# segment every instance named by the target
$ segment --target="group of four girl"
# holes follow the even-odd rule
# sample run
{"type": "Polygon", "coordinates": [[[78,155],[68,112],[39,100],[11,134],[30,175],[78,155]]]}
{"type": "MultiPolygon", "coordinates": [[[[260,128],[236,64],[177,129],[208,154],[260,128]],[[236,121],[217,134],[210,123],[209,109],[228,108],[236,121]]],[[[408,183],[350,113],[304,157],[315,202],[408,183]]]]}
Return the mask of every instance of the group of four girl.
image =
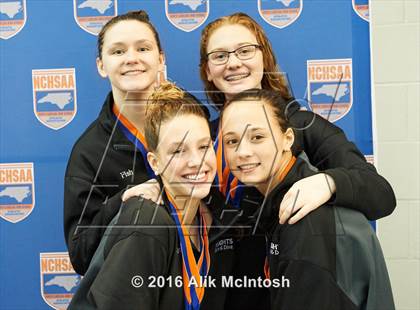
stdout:
{"type": "Polygon", "coordinates": [[[159,77],[164,65],[164,55],[157,32],[143,10],[117,16],[106,24],[99,35],[97,66],[101,76],[110,80],[112,90],[108,96],[98,118],[77,141],[73,149],[65,175],[64,228],[70,257],[75,270],[85,276],[70,308],[125,309],[393,309],[392,295],[380,247],[366,219],[377,219],[391,213],[395,206],[395,197],[390,186],[365,159],[339,128],[311,112],[300,111],[280,74],[270,43],[261,27],[246,14],[238,13],[220,18],[207,25],[202,33],[200,73],[209,97],[223,111],[220,118],[210,123],[208,110],[190,94],[169,83],[160,83],[159,77]],[[286,289],[267,285],[227,285],[221,281],[230,278],[234,280],[288,278],[290,285],[286,289]],[[149,280],[160,276],[172,283],[151,287],[149,280]],[[163,206],[146,199],[158,200],[152,195],[161,190],[163,194],[163,206]],[[300,155],[303,151],[320,172],[315,172],[300,155]],[[200,279],[215,278],[215,284],[200,285],[200,279]]]}

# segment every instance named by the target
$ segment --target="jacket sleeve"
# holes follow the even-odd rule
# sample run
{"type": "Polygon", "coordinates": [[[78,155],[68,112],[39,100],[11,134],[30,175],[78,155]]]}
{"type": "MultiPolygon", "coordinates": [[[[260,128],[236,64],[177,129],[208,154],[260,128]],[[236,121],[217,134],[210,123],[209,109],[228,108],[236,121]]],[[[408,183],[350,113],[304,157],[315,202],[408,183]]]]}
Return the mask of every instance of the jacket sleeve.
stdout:
{"type": "Polygon", "coordinates": [[[167,263],[168,251],[162,243],[151,235],[135,232],[128,237],[116,243],[110,251],[98,275],[93,283],[89,292],[89,300],[99,309],[104,310],[125,309],[129,310],[134,309],[155,310],[159,310],[160,290],[157,286],[153,288],[149,286],[149,276],[154,276],[165,275],[165,270],[167,270],[167,263]],[[134,287],[142,282],[141,287],[134,287]]]}
{"type": "Polygon", "coordinates": [[[295,151],[304,150],[312,164],[325,173],[329,175],[334,179],[336,186],[336,191],[334,204],[360,211],[370,220],[375,220],[388,215],[392,213],[396,205],[395,195],[391,186],[383,177],[378,174],[374,166],[368,163],[355,144],[349,141],[342,130],[328,121],[314,113],[306,111],[297,111],[290,116],[290,122],[295,129],[296,134],[295,151]]]}
{"type": "Polygon", "coordinates": [[[94,186],[93,183],[83,178],[71,176],[65,176],[64,199],[64,231],[70,259],[73,266],[76,272],[83,275],[87,270],[90,262],[96,250],[102,236],[108,224],[117,213],[121,204],[121,191],[111,197],[107,197],[103,189],[99,186],[94,186]]]}

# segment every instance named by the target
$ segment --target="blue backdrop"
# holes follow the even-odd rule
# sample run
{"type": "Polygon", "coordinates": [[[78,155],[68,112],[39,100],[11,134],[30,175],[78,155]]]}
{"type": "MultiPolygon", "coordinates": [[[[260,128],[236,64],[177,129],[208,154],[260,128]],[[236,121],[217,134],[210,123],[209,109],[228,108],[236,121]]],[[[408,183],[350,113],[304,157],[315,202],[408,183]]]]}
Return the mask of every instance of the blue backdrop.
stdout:
{"type": "Polygon", "coordinates": [[[97,115],[110,88],[109,83],[98,76],[95,63],[97,34],[104,22],[114,15],[132,10],[145,9],[158,29],[166,56],[168,78],[188,90],[203,90],[198,71],[200,33],[204,25],[218,17],[238,11],[247,13],[263,26],[272,42],[280,66],[287,75],[293,94],[307,108],[327,117],[345,130],[350,140],[354,141],[364,154],[372,158],[372,138],[368,7],[367,1],[343,0],[165,0],[60,0],[0,0],[0,262],[0,309],[65,309],[75,290],[80,277],[74,273],[67,257],[63,231],[63,177],[70,150],[77,138],[97,115]]]}

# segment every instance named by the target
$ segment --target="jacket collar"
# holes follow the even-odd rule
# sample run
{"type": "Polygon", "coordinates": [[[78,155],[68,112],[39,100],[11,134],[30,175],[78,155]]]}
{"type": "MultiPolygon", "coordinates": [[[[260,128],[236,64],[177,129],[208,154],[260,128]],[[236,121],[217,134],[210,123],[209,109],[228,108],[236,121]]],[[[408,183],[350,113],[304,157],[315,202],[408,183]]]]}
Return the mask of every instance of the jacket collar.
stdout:
{"type": "Polygon", "coordinates": [[[107,96],[100,112],[98,118],[100,123],[105,130],[109,133],[111,133],[116,124],[112,109],[114,102],[112,91],[110,91],[107,96]]]}
{"type": "Polygon", "coordinates": [[[101,126],[108,135],[112,136],[112,147],[117,150],[130,151],[134,151],[135,147],[131,141],[129,141],[122,131],[117,127],[117,122],[113,110],[114,101],[112,91],[110,91],[106,98],[98,117],[99,122],[101,126]]]}
{"type": "Polygon", "coordinates": [[[282,182],[272,189],[270,193],[266,196],[260,208],[256,212],[256,219],[259,216],[258,226],[266,233],[271,231],[278,223],[279,206],[284,196],[294,183],[306,177],[316,174],[316,172],[312,171],[309,167],[307,163],[301,158],[297,158],[295,163],[286,176],[282,182]]]}

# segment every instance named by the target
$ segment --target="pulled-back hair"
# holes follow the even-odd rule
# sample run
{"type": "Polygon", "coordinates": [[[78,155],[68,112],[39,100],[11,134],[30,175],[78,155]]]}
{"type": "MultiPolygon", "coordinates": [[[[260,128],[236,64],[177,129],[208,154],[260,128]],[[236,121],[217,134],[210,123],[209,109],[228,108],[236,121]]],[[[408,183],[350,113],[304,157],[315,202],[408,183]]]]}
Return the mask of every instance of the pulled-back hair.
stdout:
{"type": "Polygon", "coordinates": [[[277,121],[283,133],[284,132],[291,127],[288,116],[288,102],[277,92],[271,90],[261,89],[250,89],[237,94],[232,98],[224,105],[221,117],[222,119],[224,109],[234,102],[243,101],[261,101],[271,107],[274,113],[274,116],[277,121]]]}
{"type": "Polygon", "coordinates": [[[96,56],[100,59],[102,59],[102,52],[105,35],[108,30],[114,25],[122,21],[128,21],[133,20],[141,22],[147,25],[153,33],[159,52],[162,53],[162,49],[161,44],[158,33],[156,29],[150,21],[147,12],[143,10],[137,11],[130,11],[124,14],[115,16],[106,23],[103,27],[98,35],[97,44],[98,55],[96,56]]]}
{"type": "Polygon", "coordinates": [[[160,128],[162,124],[180,115],[195,115],[205,119],[210,129],[207,112],[205,109],[196,98],[187,92],[181,89],[172,83],[166,82],[160,85],[152,94],[148,100],[144,129],[145,137],[149,151],[155,151],[158,145],[160,128]]]}
{"type": "Polygon", "coordinates": [[[219,18],[208,24],[203,30],[201,35],[200,50],[200,75],[205,87],[207,96],[216,104],[219,105],[225,103],[225,95],[215,86],[213,82],[208,81],[207,70],[208,63],[207,48],[210,36],[219,28],[225,25],[242,25],[254,34],[262,52],[263,56],[264,72],[261,84],[262,88],[279,92],[284,99],[290,99],[291,97],[287,84],[279,68],[270,42],[261,26],[253,19],[245,13],[238,12],[230,15],[219,18]]]}

